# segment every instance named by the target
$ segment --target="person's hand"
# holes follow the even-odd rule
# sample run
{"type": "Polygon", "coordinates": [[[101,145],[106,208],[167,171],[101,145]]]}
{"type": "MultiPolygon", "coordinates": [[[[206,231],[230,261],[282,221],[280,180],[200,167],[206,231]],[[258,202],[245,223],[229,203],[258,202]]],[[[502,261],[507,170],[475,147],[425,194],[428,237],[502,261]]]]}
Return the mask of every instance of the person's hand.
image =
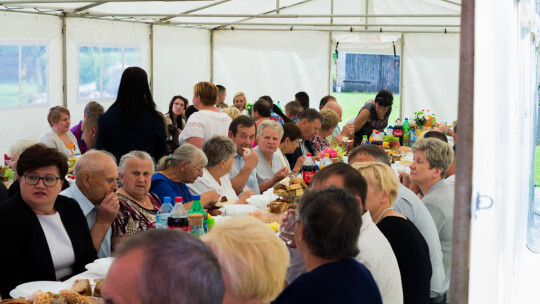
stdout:
{"type": "Polygon", "coordinates": [[[349,138],[353,135],[354,131],[354,124],[352,123],[348,124],[347,124],[344,126],[340,135],[347,137],[349,137],[349,138]]]}
{"type": "Polygon", "coordinates": [[[313,163],[314,162],[320,161],[321,157],[320,159],[320,156],[316,155],[314,156],[312,156],[313,163]]]}
{"type": "Polygon", "coordinates": [[[238,204],[245,204],[247,203],[246,200],[253,195],[255,195],[255,192],[252,190],[248,190],[240,195],[239,199],[238,204]]]}
{"type": "Polygon", "coordinates": [[[259,159],[257,153],[254,152],[254,151],[247,153],[249,152],[245,151],[244,150],[243,157],[245,161],[245,167],[247,167],[251,169],[255,168],[257,166],[259,159]]]}
{"type": "Polygon", "coordinates": [[[305,160],[305,156],[300,156],[297,160],[295,165],[293,169],[293,171],[297,172],[297,173],[301,171],[303,164],[305,160]]]}
{"type": "Polygon", "coordinates": [[[214,204],[219,201],[220,196],[216,190],[212,190],[201,194],[201,200],[200,200],[203,207],[203,208],[208,209],[214,209],[216,208],[214,204]],[[210,207],[212,208],[206,208],[208,207],[206,206],[210,207]]]}
{"type": "Polygon", "coordinates": [[[338,134],[340,135],[336,135],[334,138],[334,140],[335,144],[340,145],[344,144],[343,143],[343,138],[342,134],[338,134]]]}
{"type": "Polygon", "coordinates": [[[273,177],[276,182],[278,182],[282,180],[286,177],[288,176],[289,170],[287,167],[284,167],[277,171],[273,177]]]}
{"type": "Polygon", "coordinates": [[[118,196],[113,192],[109,192],[102,201],[99,206],[96,218],[96,222],[99,222],[108,226],[112,224],[117,215],[119,208],[118,196]]]}
{"type": "Polygon", "coordinates": [[[406,187],[409,188],[410,184],[411,186],[412,181],[410,179],[410,175],[405,172],[398,172],[399,176],[399,180],[401,184],[402,184],[406,187]]]}
{"type": "MultiPolygon", "coordinates": [[[[293,209],[291,209],[286,212],[283,215],[280,220],[279,227],[280,225],[280,232],[282,228],[283,230],[283,227],[289,216],[291,216],[295,217],[296,215],[297,210],[293,209]]],[[[295,239],[294,237],[292,241],[290,244],[287,244],[288,247],[292,248],[296,248],[295,239]]]]}

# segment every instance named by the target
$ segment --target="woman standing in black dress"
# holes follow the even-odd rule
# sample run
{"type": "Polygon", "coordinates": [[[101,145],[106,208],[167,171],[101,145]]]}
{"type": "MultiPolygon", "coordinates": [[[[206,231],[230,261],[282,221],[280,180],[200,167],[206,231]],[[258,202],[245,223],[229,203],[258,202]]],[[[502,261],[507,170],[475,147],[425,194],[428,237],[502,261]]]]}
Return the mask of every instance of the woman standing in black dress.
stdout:
{"type": "Polygon", "coordinates": [[[393,99],[392,93],[386,90],[380,90],[373,101],[368,101],[361,109],[354,122],[355,133],[354,136],[354,145],[356,146],[361,144],[363,135],[367,135],[368,139],[374,129],[383,132],[388,125],[388,119],[392,111],[393,99]]]}

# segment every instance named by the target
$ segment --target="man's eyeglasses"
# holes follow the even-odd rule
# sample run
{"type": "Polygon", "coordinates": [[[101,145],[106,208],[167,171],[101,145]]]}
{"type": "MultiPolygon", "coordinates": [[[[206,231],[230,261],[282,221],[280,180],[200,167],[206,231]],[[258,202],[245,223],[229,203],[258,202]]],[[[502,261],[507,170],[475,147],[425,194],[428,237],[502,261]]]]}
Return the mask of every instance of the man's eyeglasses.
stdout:
{"type": "Polygon", "coordinates": [[[42,180],[43,180],[44,185],[48,187],[52,187],[56,185],[57,183],[61,178],[52,176],[47,176],[41,177],[37,175],[33,174],[24,174],[23,176],[25,180],[25,182],[29,185],[37,185],[41,179],[42,180]]]}
{"type": "Polygon", "coordinates": [[[202,168],[201,168],[189,162],[188,163],[194,167],[200,172],[204,169],[202,168]]]}

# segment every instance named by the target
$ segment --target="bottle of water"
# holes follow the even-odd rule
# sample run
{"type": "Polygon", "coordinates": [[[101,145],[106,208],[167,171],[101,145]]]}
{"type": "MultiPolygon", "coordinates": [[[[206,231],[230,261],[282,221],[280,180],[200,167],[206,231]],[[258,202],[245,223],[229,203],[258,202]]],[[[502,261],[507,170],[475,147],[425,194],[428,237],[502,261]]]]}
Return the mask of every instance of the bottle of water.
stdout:
{"type": "Polygon", "coordinates": [[[319,168],[322,169],[327,166],[332,164],[332,161],[329,156],[329,153],[325,153],[323,158],[320,162],[319,168]]]}
{"type": "Polygon", "coordinates": [[[416,141],[417,140],[417,136],[416,131],[414,128],[411,132],[410,141],[410,147],[412,147],[416,141]]]}
{"type": "Polygon", "coordinates": [[[173,207],[171,203],[171,198],[169,197],[164,197],[163,202],[163,203],[160,208],[156,214],[156,228],[159,229],[166,229],[167,227],[167,222],[173,207]]]}

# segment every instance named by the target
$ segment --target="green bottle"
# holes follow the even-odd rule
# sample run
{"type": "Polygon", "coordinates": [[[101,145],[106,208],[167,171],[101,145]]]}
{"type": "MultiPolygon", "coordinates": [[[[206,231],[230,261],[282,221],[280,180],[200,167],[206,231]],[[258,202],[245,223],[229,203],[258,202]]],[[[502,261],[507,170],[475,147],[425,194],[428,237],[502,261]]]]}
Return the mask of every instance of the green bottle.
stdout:
{"type": "Polygon", "coordinates": [[[208,231],[208,216],[206,212],[202,206],[200,202],[200,195],[194,195],[193,198],[193,203],[188,213],[189,217],[189,214],[198,213],[203,215],[203,228],[205,233],[209,232],[208,231]]]}

